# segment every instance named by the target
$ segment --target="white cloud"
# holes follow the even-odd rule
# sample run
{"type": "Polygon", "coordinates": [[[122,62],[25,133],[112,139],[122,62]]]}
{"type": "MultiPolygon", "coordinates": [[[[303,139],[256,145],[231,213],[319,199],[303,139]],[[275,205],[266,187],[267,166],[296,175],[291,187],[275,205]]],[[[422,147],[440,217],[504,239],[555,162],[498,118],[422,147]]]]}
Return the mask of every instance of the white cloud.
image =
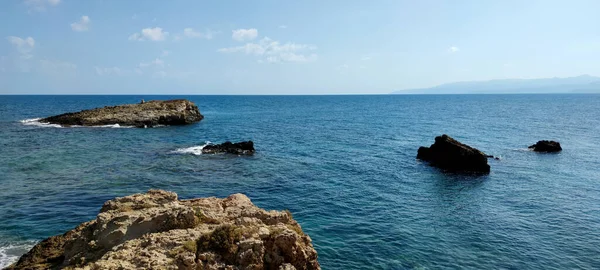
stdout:
{"type": "Polygon", "coordinates": [[[122,76],[129,75],[134,73],[138,74],[142,74],[141,70],[137,69],[137,68],[132,70],[120,68],[118,67],[96,67],[98,66],[94,67],[95,70],[97,75],[102,76],[111,76],[109,75],[122,76]]]}
{"type": "Polygon", "coordinates": [[[356,75],[357,73],[358,72],[362,72],[359,70],[365,69],[368,67],[367,66],[359,64],[358,65],[354,64],[350,64],[344,63],[346,64],[339,65],[334,67],[334,71],[335,69],[339,74],[344,75],[356,75]]]}
{"type": "Polygon", "coordinates": [[[303,53],[306,51],[316,50],[316,47],[312,45],[291,43],[282,44],[278,41],[275,41],[267,37],[266,37],[255,43],[248,43],[242,46],[219,49],[218,52],[225,53],[234,53],[241,52],[250,55],[255,55],[264,58],[263,62],[275,63],[280,62],[309,62],[316,61],[318,57],[315,53],[307,54],[303,53]]]}
{"type": "Polygon", "coordinates": [[[127,38],[130,40],[141,40],[139,41],[143,40],[142,37],[143,36],[139,33],[135,33],[131,35],[127,38]]]}
{"type": "Polygon", "coordinates": [[[80,20],[80,21],[72,23],[71,26],[72,30],[80,32],[82,31],[86,31],[89,29],[89,25],[91,21],[89,17],[87,16],[82,16],[80,20]]]}
{"type": "Polygon", "coordinates": [[[77,65],[69,62],[59,61],[49,60],[47,59],[44,59],[40,60],[40,62],[43,67],[47,67],[53,69],[77,69],[77,65]]]}
{"type": "Polygon", "coordinates": [[[196,37],[202,37],[202,35],[201,33],[196,31],[192,28],[185,28],[184,31],[184,35],[187,37],[193,38],[196,37]]]}
{"type": "Polygon", "coordinates": [[[12,36],[8,36],[7,39],[17,50],[21,56],[23,58],[28,59],[34,56],[32,54],[35,44],[35,40],[31,37],[23,38],[12,36]]]}
{"type": "Polygon", "coordinates": [[[55,76],[63,76],[74,75],[77,69],[77,65],[69,62],[60,61],[54,60],[43,59],[39,61],[40,65],[40,71],[47,74],[55,76]]]}
{"type": "Polygon", "coordinates": [[[161,57],[165,57],[170,55],[171,53],[171,51],[165,50],[164,49],[161,53],[161,57]]]}
{"type": "Polygon", "coordinates": [[[342,64],[344,65],[340,65],[335,68],[339,70],[344,70],[349,68],[351,67],[347,64],[342,64]]]}
{"type": "Polygon", "coordinates": [[[101,76],[105,75],[118,74],[121,72],[121,69],[117,67],[105,68],[97,67],[96,65],[95,69],[96,73],[101,76]]]}
{"type": "Polygon", "coordinates": [[[215,33],[211,30],[208,29],[203,32],[197,31],[195,29],[191,28],[185,28],[181,34],[179,34],[175,35],[175,40],[181,40],[185,38],[201,38],[209,40],[213,38],[215,33]]]}
{"type": "Polygon", "coordinates": [[[258,35],[258,33],[257,29],[253,28],[249,29],[241,29],[233,30],[232,33],[232,37],[234,40],[242,42],[243,41],[247,41],[255,39],[258,35]]]}
{"type": "Polygon", "coordinates": [[[24,0],[25,5],[27,5],[30,9],[30,11],[34,11],[41,12],[45,11],[48,6],[56,6],[61,3],[61,0],[24,0]]]}
{"type": "Polygon", "coordinates": [[[154,73],[154,76],[157,77],[163,78],[167,76],[167,73],[164,71],[158,71],[154,73]]]}
{"type": "Polygon", "coordinates": [[[457,47],[455,46],[453,46],[447,49],[449,50],[446,50],[450,53],[455,53],[461,50],[457,47]]]}
{"type": "Polygon", "coordinates": [[[135,33],[129,36],[129,40],[136,40],[141,41],[145,40],[158,41],[162,41],[166,39],[166,38],[169,34],[169,32],[163,31],[163,29],[159,27],[155,27],[153,28],[148,28],[142,29],[140,33],[135,33]]]}
{"type": "Polygon", "coordinates": [[[278,27],[278,28],[282,29],[286,29],[289,27],[286,25],[281,25],[279,26],[278,27]]]}
{"type": "Polygon", "coordinates": [[[293,53],[283,53],[277,56],[271,56],[267,57],[266,61],[270,63],[285,62],[312,62],[317,60],[317,55],[315,54],[306,55],[293,53]]]}
{"type": "MultiPolygon", "coordinates": [[[[165,68],[165,64],[163,60],[159,58],[146,62],[139,63],[136,67],[132,68],[124,68],[113,66],[115,67],[97,67],[99,66],[94,67],[97,75],[102,76],[120,76],[143,75],[147,70],[151,74],[162,71],[161,70],[165,68]]],[[[163,51],[163,55],[167,51],[163,51]]]]}
{"type": "Polygon", "coordinates": [[[363,61],[367,61],[372,60],[372,57],[370,56],[364,56],[359,60],[363,61]]]}
{"type": "Polygon", "coordinates": [[[2,72],[6,72],[8,70],[9,66],[8,57],[4,56],[0,56],[0,71],[2,72]]]}
{"type": "Polygon", "coordinates": [[[149,62],[143,62],[139,64],[140,69],[141,68],[145,68],[153,66],[157,67],[161,67],[164,66],[164,61],[158,58],[156,58],[156,59],[149,62]]]}

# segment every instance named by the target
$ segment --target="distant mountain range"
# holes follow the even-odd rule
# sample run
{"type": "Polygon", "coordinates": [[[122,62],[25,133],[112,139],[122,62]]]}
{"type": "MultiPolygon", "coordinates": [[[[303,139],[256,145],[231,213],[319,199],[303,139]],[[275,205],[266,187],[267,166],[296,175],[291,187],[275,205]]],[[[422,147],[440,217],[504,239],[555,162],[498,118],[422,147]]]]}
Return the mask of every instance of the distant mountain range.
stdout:
{"type": "Polygon", "coordinates": [[[557,78],[529,79],[512,79],[481,81],[459,82],[444,84],[430,88],[412,89],[401,90],[393,92],[392,94],[505,94],[528,93],[600,93],[600,77],[596,77],[588,75],[582,75],[577,77],[557,78]]]}

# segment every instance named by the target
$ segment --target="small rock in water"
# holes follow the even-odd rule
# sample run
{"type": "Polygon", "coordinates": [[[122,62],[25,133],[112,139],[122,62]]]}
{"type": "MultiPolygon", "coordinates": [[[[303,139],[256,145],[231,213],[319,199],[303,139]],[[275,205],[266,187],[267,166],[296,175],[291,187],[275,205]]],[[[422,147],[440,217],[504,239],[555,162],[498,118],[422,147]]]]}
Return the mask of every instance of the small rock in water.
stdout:
{"type": "Polygon", "coordinates": [[[487,163],[488,156],[479,150],[459,142],[449,136],[444,134],[435,138],[435,143],[428,147],[420,147],[418,150],[417,159],[429,162],[433,166],[440,168],[447,171],[454,172],[481,173],[490,173],[490,167],[487,163]]]}
{"type": "Polygon", "coordinates": [[[491,158],[495,160],[500,160],[500,157],[496,157],[492,155],[486,155],[487,158],[491,158]]]}
{"type": "Polygon", "coordinates": [[[220,144],[212,145],[208,145],[203,148],[202,151],[203,154],[209,154],[226,153],[240,155],[250,155],[254,154],[255,150],[252,141],[247,141],[235,143],[227,142],[220,144]]]}
{"type": "Polygon", "coordinates": [[[555,141],[542,140],[540,141],[539,141],[535,144],[528,147],[530,149],[531,149],[536,152],[549,152],[547,153],[553,152],[557,152],[562,151],[562,149],[560,143],[555,141]]]}
{"type": "Polygon", "coordinates": [[[75,125],[84,126],[101,126],[117,124],[121,126],[133,126],[141,128],[157,126],[158,125],[182,125],[189,124],[201,121],[203,118],[198,108],[194,103],[183,99],[178,100],[170,100],[162,101],[156,100],[145,102],[143,101],[137,104],[130,104],[115,106],[107,106],[100,108],[71,113],[62,114],[41,119],[39,122],[43,123],[58,124],[64,126],[71,126],[75,125]]]}

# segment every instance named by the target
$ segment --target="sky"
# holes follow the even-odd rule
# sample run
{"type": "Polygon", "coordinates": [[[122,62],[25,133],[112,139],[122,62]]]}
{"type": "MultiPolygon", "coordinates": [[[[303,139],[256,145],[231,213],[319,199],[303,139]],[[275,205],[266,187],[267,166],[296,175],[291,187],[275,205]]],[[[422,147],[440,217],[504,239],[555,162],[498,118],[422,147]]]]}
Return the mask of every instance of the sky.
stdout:
{"type": "Polygon", "coordinates": [[[600,1],[508,0],[499,1],[385,0],[370,1],[336,0],[193,1],[49,0],[1,0],[0,5],[0,94],[324,94],[381,94],[404,89],[429,87],[449,82],[517,78],[569,77],[583,74],[600,75],[600,1]]]}

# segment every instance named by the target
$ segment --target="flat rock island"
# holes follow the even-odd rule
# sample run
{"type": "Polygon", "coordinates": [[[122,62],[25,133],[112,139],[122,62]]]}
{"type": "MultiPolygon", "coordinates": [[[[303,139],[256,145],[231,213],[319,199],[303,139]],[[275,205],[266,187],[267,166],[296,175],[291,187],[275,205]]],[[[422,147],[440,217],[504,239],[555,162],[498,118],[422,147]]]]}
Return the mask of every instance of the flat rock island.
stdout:
{"type": "Polygon", "coordinates": [[[60,235],[50,237],[40,242],[7,269],[269,269],[320,269],[316,251],[309,236],[304,233],[299,225],[292,217],[289,211],[266,211],[255,206],[246,195],[235,194],[223,199],[211,197],[186,200],[179,200],[176,193],[160,190],[151,190],[143,194],[136,194],[107,201],[102,207],[96,219],[81,224],[74,229],[60,235]]]}
{"type": "Polygon", "coordinates": [[[443,134],[442,136],[437,136],[435,139],[435,143],[428,147],[420,147],[418,150],[417,159],[429,162],[433,166],[450,172],[469,173],[481,173],[486,174],[490,172],[490,167],[487,162],[488,155],[476,149],[465,144],[461,143],[447,135],[443,134]]]}
{"type": "Polygon", "coordinates": [[[54,124],[58,124],[64,126],[100,126],[109,125],[132,126],[141,128],[162,125],[185,125],[201,121],[203,117],[198,108],[193,102],[182,99],[176,100],[168,100],[164,101],[156,100],[134,104],[130,104],[114,106],[109,106],[77,112],[62,114],[41,119],[38,122],[54,124]]]}

